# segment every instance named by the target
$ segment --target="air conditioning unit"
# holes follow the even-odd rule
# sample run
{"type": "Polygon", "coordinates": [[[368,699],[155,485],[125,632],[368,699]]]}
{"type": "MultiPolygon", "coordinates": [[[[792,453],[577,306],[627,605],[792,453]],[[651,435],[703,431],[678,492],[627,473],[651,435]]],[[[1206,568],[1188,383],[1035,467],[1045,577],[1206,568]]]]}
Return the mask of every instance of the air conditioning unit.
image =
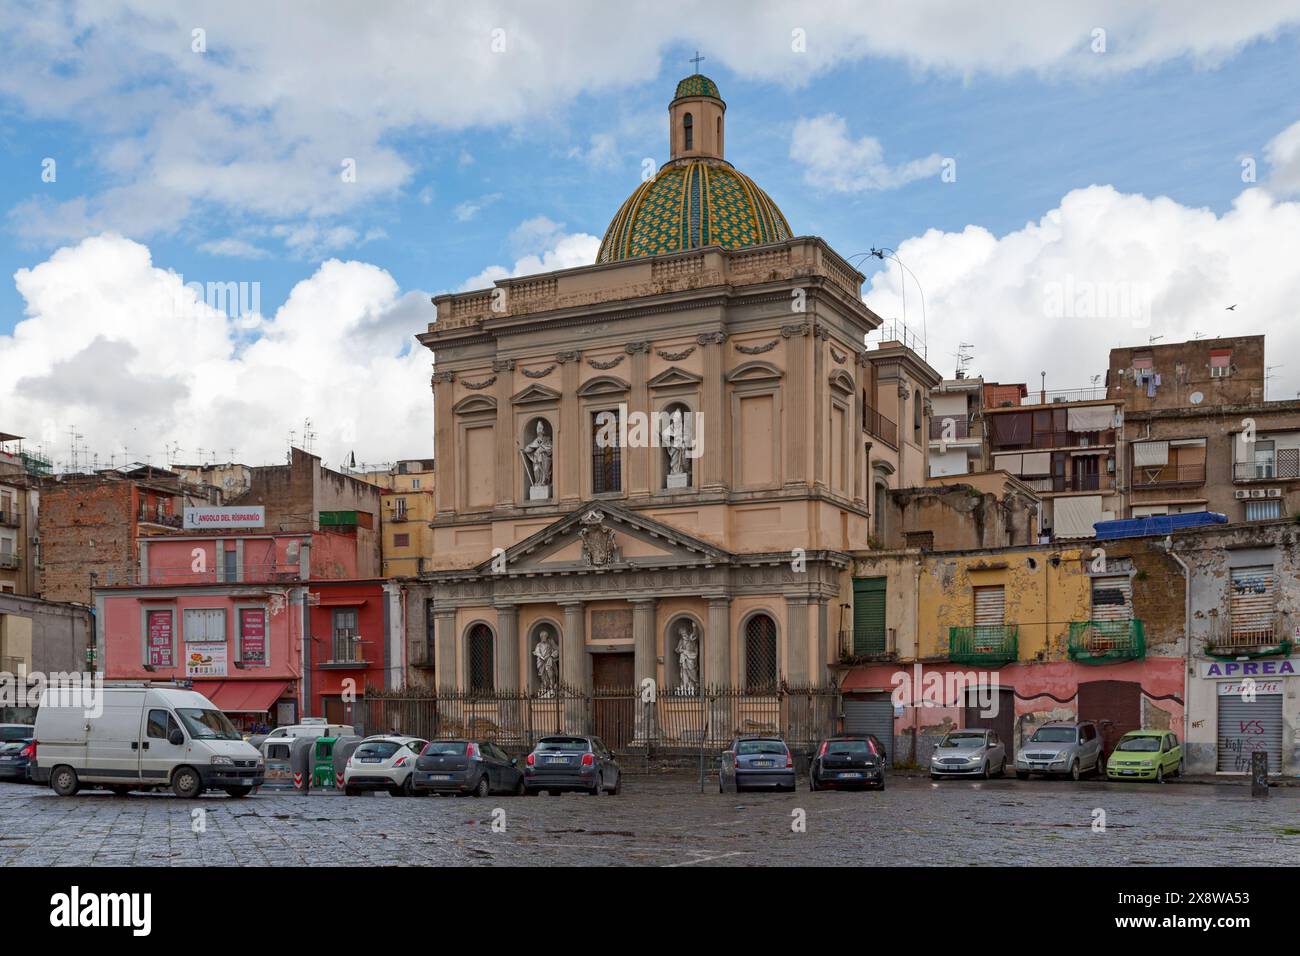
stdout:
{"type": "Polygon", "coordinates": [[[1262,498],[1265,496],[1264,489],[1250,489],[1249,496],[1253,499],[1258,498],[1262,498]]]}
{"type": "Polygon", "coordinates": [[[1270,488],[1266,490],[1266,497],[1273,498],[1281,498],[1281,488],[1270,488]]]}
{"type": "Polygon", "coordinates": [[[1246,490],[1234,490],[1234,497],[1237,499],[1245,499],[1249,497],[1249,492],[1246,490]]]}

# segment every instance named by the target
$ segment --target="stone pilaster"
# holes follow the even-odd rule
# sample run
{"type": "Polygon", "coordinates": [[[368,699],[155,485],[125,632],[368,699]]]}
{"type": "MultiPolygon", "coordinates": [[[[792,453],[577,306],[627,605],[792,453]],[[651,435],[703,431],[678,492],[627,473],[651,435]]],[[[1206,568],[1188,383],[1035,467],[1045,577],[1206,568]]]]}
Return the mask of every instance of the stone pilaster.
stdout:
{"type": "Polygon", "coordinates": [[[786,596],[786,636],[785,679],[791,686],[806,685],[809,680],[809,616],[808,609],[812,599],[806,595],[786,596]]]}
{"type": "MultiPolygon", "coordinates": [[[[629,371],[630,379],[629,416],[638,412],[648,417],[651,411],[648,386],[650,345],[647,341],[627,344],[626,349],[630,356],[629,371]]],[[[625,470],[626,490],[629,496],[645,496],[651,493],[651,455],[660,449],[649,447],[651,439],[647,433],[645,443],[640,447],[622,449],[622,455],[626,463],[625,470]]]]}
{"type": "Polygon", "coordinates": [[[560,379],[561,396],[558,412],[559,432],[554,443],[554,472],[558,490],[552,494],[562,502],[574,506],[581,500],[582,478],[581,468],[591,460],[588,431],[582,420],[578,391],[580,376],[580,354],[577,350],[558,353],[556,359],[561,366],[560,379]]]}
{"type": "Polygon", "coordinates": [[[731,482],[729,473],[731,465],[730,411],[726,406],[725,358],[726,334],[719,332],[698,335],[697,340],[703,352],[703,374],[701,408],[703,429],[702,456],[695,460],[694,470],[702,490],[727,488],[731,482]]]}
{"type": "Polygon", "coordinates": [[[564,615],[564,630],[560,643],[561,683],[568,688],[591,691],[591,669],[587,664],[585,629],[585,604],[581,602],[567,602],[562,604],[564,615]]]}
{"type": "Polygon", "coordinates": [[[436,688],[459,688],[464,685],[457,671],[457,651],[456,614],[454,609],[435,609],[435,669],[434,682],[436,688]]]}
{"type": "Polygon", "coordinates": [[[518,629],[519,609],[517,605],[496,605],[497,613],[496,645],[494,649],[495,665],[495,682],[497,691],[516,691],[520,689],[520,654],[518,629]]]}
{"type": "Polygon", "coordinates": [[[705,638],[705,670],[703,681],[705,685],[725,686],[732,684],[731,663],[731,644],[733,639],[730,614],[731,599],[727,597],[716,597],[709,600],[707,631],[705,638]]]}
{"type": "Polygon", "coordinates": [[[438,476],[435,485],[436,509],[439,515],[457,511],[457,459],[455,445],[455,424],[452,409],[454,402],[454,372],[435,372],[432,377],[435,411],[435,451],[438,463],[438,476]]]}
{"type": "Polygon", "coordinates": [[[648,679],[656,682],[654,698],[659,696],[655,648],[656,598],[632,599],[633,613],[634,664],[634,680],[636,687],[636,739],[645,741],[653,732],[653,717],[656,706],[648,700],[648,696],[644,691],[644,682],[648,679]]]}

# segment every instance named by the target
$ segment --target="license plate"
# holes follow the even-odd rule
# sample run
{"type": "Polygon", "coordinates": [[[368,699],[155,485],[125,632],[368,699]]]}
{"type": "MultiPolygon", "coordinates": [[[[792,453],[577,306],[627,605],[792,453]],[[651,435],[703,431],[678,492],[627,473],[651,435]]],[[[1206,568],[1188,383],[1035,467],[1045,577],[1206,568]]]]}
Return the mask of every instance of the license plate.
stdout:
{"type": "Polygon", "coordinates": [[[753,762],[753,766],[758,767],[769,767],[773,766],[773,761],[767,760],[759,760],[753,762]]]}
{"type": "Polygon", "coordinates": [[[377,764],[382,762],[382,758],[363,757],[361,760],[362,763],[371,764],[377,764]]]}
{"type": "Polygon", "coordinates": [[[1136,775],[1137,771],[1133,770],[1121,770],[1120,773],[1122,775],[1136,775]]]}
{"type": "Polygon", "coordinates": [[[1045,762],[1042,763],[1030,763],[1031,768],[1036,769],[1045,769],[1050,765],[1045,762]]]}
{"type": "Polygon", "coordinates": [[[548,757],[547,762],[550,763],[568,763],[568,758],[560,756],[551,756],[553,757],[548,757]]]}
{"type": "Polygon", "coordinates": [[[843,772],[838,775],[842,778],[859,778],[863,775],[859,772],[843,772]]]}
{"type": "Polygon", "coordinates": [[[450,780],[450,775],[446,774],[427,774],[426,779],[430,781],[446,781],[450,780]]]}

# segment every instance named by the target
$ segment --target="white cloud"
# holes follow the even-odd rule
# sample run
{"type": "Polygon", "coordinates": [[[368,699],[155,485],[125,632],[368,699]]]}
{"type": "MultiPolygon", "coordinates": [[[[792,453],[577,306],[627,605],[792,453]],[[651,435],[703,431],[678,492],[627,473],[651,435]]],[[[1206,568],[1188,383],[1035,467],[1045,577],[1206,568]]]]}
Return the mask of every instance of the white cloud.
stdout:
{"type": "Polygon", "coordinates": [[[915,180],[936,175],[941,168],[942,158],[937,154],[891,166],[884,161],[883,148],[878,140],[868,135],[853,141],[844,119],[834,114],[825,114],[812,118],[800,118],[792,129],[790,157],[805,167],[804,180],[814,188],[847,193],[897,188],[915,180]]]}
{"type": "Polygon", "coordinates": [[[501,198],[501,193],[491,193],[472,200],[465,200],[455,206],[452,213],[459,222],[468,222],[475,218],[481,211],[501,198]]]}
{"type": "Polygon", "coordinates": [[[256,464],[282,460],[288,433],[310,417],[317,436],[315,451],[336,464],[354,449],[359,460],[380,461],[432,453],[433,410],[427,383],[432,355],[411,340],[434,316],[425,292],[400,293],[392,277],[374,265],[330,259],[294,287],[284,305],[263,321],[246,322],[206,303],[176,273],[154,266],[146,246],[114,235],[103,235],[57,251],[45,261],[14,276],[27,314],[10,335],[0,335],[0,365],[12,373],[0,379],[0,405],[12,430],[47,442],[47,452],[61,457],[68,427],[74,426],[105,465],[109,457],[164,461],[164,443],[175,442],[192,458],[199,448],[235,448],[239,459],[256,464]]]}
{"type": "MultiPolygon", "coordinates": [[[[959,343],[975,343],[972,371],[1000,381],[1038,383],[1038,372],[1046,370],[1048,389],[1081,387],[1107,368],[1109,348],[1145,344],[1152,335],[1171,342],[1202,336],[1266,334],[1271,364],[1284,364],[1269,385],[1269,398],[1295,397],[1300,387],[1300,364],[1286,358],[1300,353],[1300,323],[1295,322],[1295,303],[1300,300],[1300,272],[1294,268],[1294,237],[1300,234],[1300,202],[1279,201],[1264,189],[1246,189],[1223,216],[1165,199],[1121,193],[1107,185],[1074,190],[1036,222],[1001,237],[973,224],[956,233],[933,230],[899,244],[896,254],[915,275],[924,293],[930,363],[951,376],[959,343]]],[[[873,276],[865,301],[885,320],[903,318],[899,266],[891,263],[873,276]]],[[[910,329],[922,332],[922,313],[917,285],[908,277],[905,319],[910,329]]]]}
{"type": "Polygon", "coordinates": [[[233,237],[229,237],[205,242],[199,245],[200,250],[216,256],[250,259],[256,259],[265,258],[268,254],[265,250],[245,240],[233,237]]]}
{"type": "Polygon", "coordinates": [[[1265,157],[1270,165],[1270,170],[1268,182],[1270,189],[1280,196],[1300,196],[1300,121],[1297,121],[1281,132],[1265,145],[1264,151],[1265,157]]]}
{"type": "MultiPolygon", "coordinates": [[[[92,159],[113,182],[104,192],[59,203],[29,198],[12,211],[13,223],[36,242],[114,229],[141,236],[170,232],[208,203],[280,220],[340,215],[405,186],[415,169],[388,144],[405,131],[495,127],[549,114],[581,96],[627,88],[658,76],[664,54],[709,38],[709,63],[748,78],[798,85],[849,60],[874,57],[947,74],[1103,74],[1136,69],[1182,57],[1211,68],[1249,44],[1300,25],[1295,0],[1260,0],[1225,13],[1217,0],[1148,4],[1103,0],[1084,5],[1008,0],[993,8],[960,0],[922,4],[836,0],[800,7],[773,0],[743,6],[666,0],[653,5],[586,3],[563,8],[503,2],[373,5],[361,13],[349,5],[321,5],[307,18],[288,5],[233,2],[196,10],[141,0],[105,0],[85,5],[37,4],[9,11],[0,40],[0,95],[29,117],[78,123],[101,139],[92,159]],[[196,23],[206,30],[208,53],[193,53],[189,39],[196,23]],[[1106,53],[1093,53],[1089,47],[1095,28],[1106,30],[1106,53]],[[355,159],[356,182],[342,181],[340,164],[355,159]],[[493,31],[500,29],[505,49],[493,52],[493,31]]],[[[596,142],[593,157],[603,162],[606,147],[596,142]]]]}
{"type": "Polygon", "coordinates": [[[599,237],[584,233],[563,233],[564,223],[556,223],[544,216],[538,216],[523,222],[511,232],[510,243],[518,257],[512,268],[493,264],[464,282],[458,291],[465,291],[489,288],[499,279],[577,267],[594,263],[600,244],[599,237]]]}

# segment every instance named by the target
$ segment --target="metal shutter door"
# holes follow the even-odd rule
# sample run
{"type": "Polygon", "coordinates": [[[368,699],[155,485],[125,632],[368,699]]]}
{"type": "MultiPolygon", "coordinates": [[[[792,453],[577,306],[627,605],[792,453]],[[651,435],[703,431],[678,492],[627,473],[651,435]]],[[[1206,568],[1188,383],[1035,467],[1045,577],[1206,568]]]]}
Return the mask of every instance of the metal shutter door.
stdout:
{"type": "Polygon", "coordinates": [[[1234,568],[1231,573],[1231,591],[1230,604],[1232,644],[1246,645],[1270,642],[1273,638],[1274,582],[1273,568],[1269,567],[1234,568]]]}
{"type": "Polygon", "coordinates": [[[859,655],[884,654],[886,650],[885,611],[885,578],[854,579],[854,620],[853,653],[859,655]]]}
{"type": "Polygon", "coordinates": [[[1127,620],[1132,619],[1131,584],[1128,576],[1117,577],[1097,578],[1092,581],[1092,620],[1127,620]]]}
{"type": "Polygon", "coordinates": [[[1217,770],[1221,772],[1249,773],[1253,753],[1262,750],[1268,754],[1268,767],[1270,774],[1279,774],[1282,768],[1283,698],[1281,694],[1258,694],[1254,702],[1244,702],[1240,693],[1221,695],[1218,698],[1217,770]]]}
{"type": "Polygon", "coordinates": [[[979,587],[974,589],[975,610],[974,623],[978,625],[1003,625],[1005,621],[1005,599],[1003,585],[994,587],[979,587]]]}
{"type": "Polygon", "coordinates": [[[893,719],[893,705],[889,697],[881,699],[861,699],[845,698],[843,703],[844,709],[844,730],[847,735],[874,734],[886,748],[887,766],[893,766],[894,743],[893,719]]]}

